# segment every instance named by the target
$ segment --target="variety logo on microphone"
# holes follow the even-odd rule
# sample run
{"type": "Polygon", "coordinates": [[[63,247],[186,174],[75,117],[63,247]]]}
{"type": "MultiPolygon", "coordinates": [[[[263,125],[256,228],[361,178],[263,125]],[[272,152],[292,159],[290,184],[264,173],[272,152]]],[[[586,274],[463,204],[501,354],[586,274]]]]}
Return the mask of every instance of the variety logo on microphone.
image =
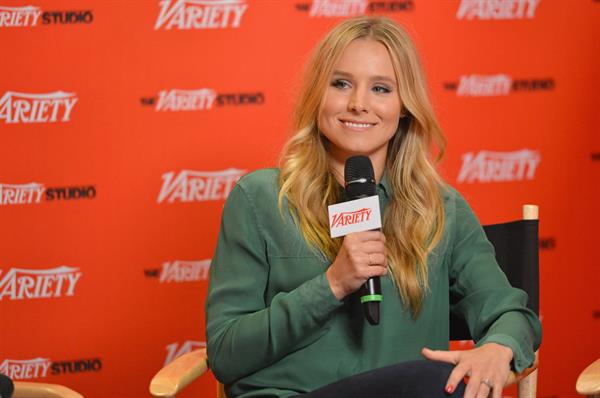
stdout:
{"type": "Polygon", "coordinates": [[[555,83],[552,78],[514,79],[505,74],[485,75],[471,74],[473,75],[463,75],[458,83],[454,82],[445,82],[444,87],[446,90],[455,91],[457,96],[470,97],[468,96],[477,97],[505,96],[513,92],[549,91],[554,89],[555,83]]]}
{"type": "Polygon", "coordinates": [[[169,283],[173,282],[180,283],[185,282],[204,281],[208,280],[208,276],[211,262],[211,258],[204,260],[193,261],[177,260],[170,262],[164,262],[162,268],[146,269],[145,268],[144,273],[147,278],[158,278],[160,283],[169,283]]]}
{"type": "Polygon", "coordinates": [[[66,122],[70,121],[71,113],[75,104],[78,100],[76,94],[59,91],[45,94],[36,94],[7,91],[0,99],[0,119],[4,119],[6,124],[13,123],[43,123],[66,122]]]}
{"type": "Polygon", "coordinates": [[[84,359],[57,361],[52,361],[47,358],[38,358],[23,360],[5,359],[0,365],[0,372],[14,380],[25,380],[43,378],[49,375],[70,374],[88,372],[99,372],[102,368],[102,362],[100,358],[84,359]]]}
{"type": "Polygon", "coordinates": [[[525,149],[519,151],[509,152],[495,152],[483,150],[476,154],[469,152],[463,155],[463,163],[457,179],[459,183],[468,182],[466,183],[479,182],[483,183],[494,182],[504,182],[528,180],[533,180],[538,166],[541,160],[541,154],[537,151],[525,149]]]}
{"type": "Polygon", "coordinates": [[[336,227],[356,224],[371,220],[372,210],[368,208],[363,208],[358,210],[349,212],[342,212],[337,214],[333,214],[332,219],[332,227],[336,227]]]}
{"type": "Polygon", "coordinates": [[[344,202],[328,206],[329,219],[330,225],[330,233],[332,238],[343,236],[351,233],[376,229],[381,227],[381,219],[378,196],[371,196],[365,198],[344,202]]]}
{"type": "Polygon", "coordinates": [[[240,177],[246,173],[246,170],[232,168],[220,171],[204,171],[182,170],[176,175],[173,171],[162,174],[163,184],[157,199],[158,203],[166,202],[171,203],[176,201],[183,202],[195,202],[225,200],[240,177]]]}
{"type": "Polygon", "coordinates": [[[90,24],[93,20],[93,12],[90,10],[70,11],[49,11],[43,12],[39,7],[33,6],[26,6],[18,7],[4,6],[0,5],[0,28],[5,27],[36,27],[41,19],[43,25],[54,24],[77,24],[81,23],[90,24]]]}
{"type": "Polygon", "coordinates": [[[0,269],[0,301],[5,299],[16,300],[54,298],[73,296],[77,284],[82,276],[82,272],[77,267],[62,266],[49,269],[30,269],[12,268],[3,275],[0,269]]]}
{"type": "Polygon", "coordinates": [[[80,199],[94,199],[96,196],[96,188],[92,185],[83,186],[55,187],[46,188],[43,184],[34,182],[26,184],[10,184],[0,183],[0,206],[13,205],[40,204],[42,200],[49,201],[77,200],[80,199]]]}
{"type": "Polygon", "coordinates": [[[218,93],[214,90],[209,88],[203,88],[195,90],[182,90],[178,89],[164,90],[159,92],[158,97],[141,97],[141,104],[145,106],[154,106],[155,111],[198,111],[211,110],[215,106],[219,107],[231,105],[235,106],[240,105],[262,105],[265,101],[265,96],[262,92],[244,93],[218,93]]]}
{"type": "Polygon", "coordinates": [[[534,18],[538,6],[541,0],[462,0],[457,11],[456,18],[460,20],[464,19],[471,20],[475,19],[486,20],[494,19],[499,20],[530,19],[534,18]]]}
{"type": "Polygon", "coordinates": [[[245,0],[162,0],[159,2],[160,8],[160,12],[153,29],[157,30],[161,29],[168,30],[175,28],[180,30],[201,29],[212,29],[235,28],[239,28],[243,16],[248,9],[248,5],[245,0]]]}
{"type": "Polygon", "coordinates": [[[202,348],[206,346],[206,342],[200,341],[186,340],[181,346],[176,342],[170,344],[166,346],[167,354],[164,365],[165,366],[172,362],[175,359],[198,348],[202,348]]]}
{"type": "Polygon", "coordinates": [[[313,3],[298,3],[295,5],[297,10],[303,12],[308,12],[309,16],[314,18],[327,17],[349,17],[367,14],[373,14],[385,12],[402,12],[414,10],[414,0],[380,1],[356,0],[313,0],[313,3]]]}

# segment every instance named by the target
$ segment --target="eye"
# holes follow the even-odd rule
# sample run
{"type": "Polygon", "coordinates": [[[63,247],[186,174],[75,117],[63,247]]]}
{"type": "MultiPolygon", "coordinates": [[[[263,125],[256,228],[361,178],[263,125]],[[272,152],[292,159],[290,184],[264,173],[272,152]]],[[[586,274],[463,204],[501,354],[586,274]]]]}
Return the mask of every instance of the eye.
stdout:
{"type": "Polygon", "coordinates": [[[372,90],[377,93],[383,94],[384,93],[390,93],[391,91],[392,90],[387,87],[382,85],[375,85],[372,90]]]}
{"type": "Polygon", "coordinates": [[[348,81],[341,79],[336,79],[330,84],[334,87],[341,89],[349,88],[350,87],[350,83],[348,81]]]}

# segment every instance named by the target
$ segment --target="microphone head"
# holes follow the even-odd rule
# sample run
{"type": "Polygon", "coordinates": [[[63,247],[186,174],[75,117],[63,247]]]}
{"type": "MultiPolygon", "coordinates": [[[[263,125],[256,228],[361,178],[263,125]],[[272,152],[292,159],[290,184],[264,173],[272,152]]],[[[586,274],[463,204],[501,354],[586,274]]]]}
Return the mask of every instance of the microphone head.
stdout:
{"type": "Polygon", "coordinates": [[[364,197],[376,195],[376,186],[373,167],[369,157],[365,156],[352,156],[346,160],[344,173],[346,194],[350,200],[358,199],[364,197]]]}

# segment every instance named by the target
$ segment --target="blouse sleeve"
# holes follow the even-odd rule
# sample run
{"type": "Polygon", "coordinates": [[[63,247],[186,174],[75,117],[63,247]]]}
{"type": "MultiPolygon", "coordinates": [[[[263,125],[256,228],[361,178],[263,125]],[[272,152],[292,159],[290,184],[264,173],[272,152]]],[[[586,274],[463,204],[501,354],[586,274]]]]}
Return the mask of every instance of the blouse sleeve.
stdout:
{"type": "Polygon", "coordinates": [[[456,192],[455,205],[454,235],[450,261],[450,292],[461,299],[450,309],[463,316],[477,345],[493,342],[510,347],[513,352],[513,369],[518,372],[530,366],[534,360],[534,353],[541,343],[541,325],[537,315],[526,307],[528,296],[524,291],[511,287],[505,275],[496,262],[494,248],[487,238],[478,220],[464,199],[456,192]]]}
{"type": "Polygon", "coordinates": [[[206,303],[207,337],[207,347],[210,366],[217,378],[224,383],[230,383],[242,377],[257,371],[277,361],[293,350],[319,337],[335,309],[343,304],[333,295],[324,273],[303,283],[291,291],[277,293],[268,304],[265,297],[269,274],[269,266],[264,229],[275,227],[263,224],[253,203],[254,199],[238,183],[229,196],[224,207],[217,248],[211,264],[208,298],[206,303]]]}

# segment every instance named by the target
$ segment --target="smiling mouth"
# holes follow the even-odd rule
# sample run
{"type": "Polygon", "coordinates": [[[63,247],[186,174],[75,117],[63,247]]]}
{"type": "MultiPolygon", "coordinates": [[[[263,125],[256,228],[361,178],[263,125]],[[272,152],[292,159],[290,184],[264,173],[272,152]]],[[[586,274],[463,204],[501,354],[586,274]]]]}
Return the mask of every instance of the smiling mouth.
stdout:
{"type": "Polygon", "coordinates": [[[363,122],[355,121],[344,120],[340,120],[341,123],[348,127],[356,129],[365,129],[376,125],[376,123],[363,122]]]}

